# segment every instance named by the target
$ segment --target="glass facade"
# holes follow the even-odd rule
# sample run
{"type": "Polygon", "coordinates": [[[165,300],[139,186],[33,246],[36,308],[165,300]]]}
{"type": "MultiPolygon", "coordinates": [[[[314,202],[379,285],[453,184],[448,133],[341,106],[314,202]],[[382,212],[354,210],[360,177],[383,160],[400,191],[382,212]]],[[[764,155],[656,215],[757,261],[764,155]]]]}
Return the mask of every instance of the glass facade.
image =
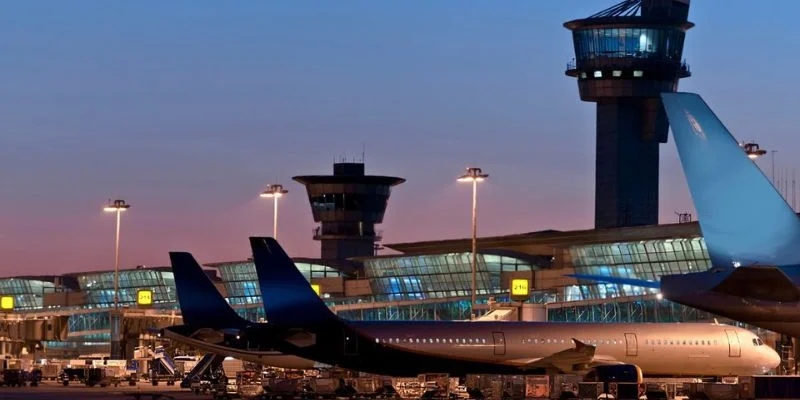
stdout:
{"type": "Polygon", "coordinates": [[[14,308],[17,310],[33,310],[43,308],[43,297],[45,293],[52,293],[56,290],[54,284],[50,282],[30,279],[18,278],[10,278],[6,279],[0,279],[0,295],[5,296],[14,296],[14,308]]]}
{"type": "MultiPolygon", "coordinates": [[[[704,240],[700,237],[693,238],[671,239],[573,246],[568,249],[576,273],[656,281],[664,275],[706,271],[711,265],[704,240]]],[[[578,280],[579,285],[565,288],[565,296],[570,301],[641,295],[652,292],[636,286],[613,284],[595,285],[593,281],[578,280]]]]}
{"type": "MultiPolygon", "coordinates": [[[[158,307],[175,307],[177,298],[173,273],[171,271],[151,269],[138,269],[136,270],[125,270],[119,271],[119,305],[124,306],[135,306],[137,293],[141,289],[149,289],[153,291],[153,306],[158,307]]],[[[78,283],[81,289],[86,295],[86,306],[92,308],[112,307],[114,303],[114,271],[109,272],[89,273],[78,276],[78,283]]]]}
{"type": "MultiPolygon", "coordinates": [[[[261,304],[262,302],[254,263],[250,261],[243,262],[223,263],[217,265],[226,290],[229,303],[234,305],[261,304]]],[[[343,276],[341,272],[331,267],[317,263],[299,262],[294,263],[307,280],[314,278],[337,277],[343,276]]]]}
{"type": "Polygon", "coordinates": [[[582,68],[582,61],[600,58],[629,58],[652,59],[680,62],[685,36],[685,32],[676,27],[662,27],[658,28],[592,28],[573,31],[573,35],[577,65],[582,68]]]}
{"type": "Polygon", "coordinates": [[[633,300],[609,302],[598,302],[594,304],[578,304],[574,305],[564,304],[557,308],[549,308],[547,314],[548,321],[559,322],[617,323],[634,323],[657,322],[667,323],[678,322],[710,322],[716,317],[712,314],[665,300],[659,300],[651,296],[633,300]]]}
{"type": "MultiPolygon", "coordinates": [[[[373,292],[376,296],[387,295],[389,300],[405,300],[467,296],[471,295],[471,252],[428,255],[385,257],[364,260],[364,268],[373,292]]],[[[477,294],[482,295],[503,293],[501,282],[501,272],[522,271],[530,271],[538,268],[523,260],[511,257],[491,254],[478,254],[476,270],[477,294]]]]}
{"type": "Polygon", "coordinates": [[[93,312],[91,313],[83,313],[71,315],[68,320],[68,331],[70,335],[79,335],[83,336],[93,334],[98,331],[110,330],[110,320],[108,312],[93,312]]]}

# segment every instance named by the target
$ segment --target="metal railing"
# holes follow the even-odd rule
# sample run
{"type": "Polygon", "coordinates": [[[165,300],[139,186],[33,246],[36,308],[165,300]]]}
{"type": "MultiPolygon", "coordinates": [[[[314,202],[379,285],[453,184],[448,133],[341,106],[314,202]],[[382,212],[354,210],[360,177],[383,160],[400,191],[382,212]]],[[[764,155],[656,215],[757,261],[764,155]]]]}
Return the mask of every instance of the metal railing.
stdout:
{"type": "Polygon", "coordinates": [[[337,236],[360,237],[371,238],[377,241],[381,241],[383,237],[383,230],[364,231],[360,231],[356,229],[343,229],[339,228],[335,229],[322,229],[322,226],[317,226],[312,229],[312,235],[314,239],[318,239],[324,236],[337,236]]]}

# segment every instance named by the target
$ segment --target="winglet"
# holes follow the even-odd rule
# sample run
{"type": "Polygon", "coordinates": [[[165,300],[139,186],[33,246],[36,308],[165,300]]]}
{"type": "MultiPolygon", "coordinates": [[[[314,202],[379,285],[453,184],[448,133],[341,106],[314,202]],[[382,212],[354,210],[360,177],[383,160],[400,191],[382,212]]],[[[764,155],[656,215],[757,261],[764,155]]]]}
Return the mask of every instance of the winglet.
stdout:
{"type": "Polygon", "coordinates": [[[263,299],[266,317],[268,322],[280,325],[299,327],[330,320],[336,318],[311,287],[308,281],[300,272],[275,239],[267,237],[251,237],[250,241],[257,272],[261,294],[263,299]]]}
{"type": "Polygon", "coordinates": [[[233,310],[211,281],[191,254],[184,252],[169,252],[179,303],[184,324],[200,327],[217,329],[226,328],[240,328],[250,323],[242,318],[233,310]]]}
{"type": "Polygon", "coordinates": [[[700,96],[693,93],[662,93],[662,97],[683,168],[711,259],[715,266],[725,265],[732,269],[733,264],[746,265],[754,264],[784,266],[800,264],[800,221],[795,213],[758,167],[747,155],[724,125],[700,96]]]}

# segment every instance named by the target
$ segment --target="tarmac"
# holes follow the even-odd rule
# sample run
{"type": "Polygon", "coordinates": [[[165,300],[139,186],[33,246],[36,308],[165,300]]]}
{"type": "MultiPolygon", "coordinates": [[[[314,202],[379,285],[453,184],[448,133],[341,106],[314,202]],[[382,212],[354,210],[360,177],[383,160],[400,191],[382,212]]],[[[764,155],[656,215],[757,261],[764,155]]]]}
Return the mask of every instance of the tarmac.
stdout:
{"type": "Polygon", "coordinates": [[[141,382],[134,386],[130,386],[126,383],[122,384],[117,387],[112,386],[103,388],[99,387],[88,387],[84,385],[72,383],[65,387],[59,382],[45,382],[36,387],[0,387],[0,399],[7,400],[31,400],[35,399],[50,400],[115,400],[136,399],[135,394],[139,394],[141,400],[154,398],[149,394],[163,395],[162,400],[173,398],[177,400],[186,399],[204,400],[213,398],[210,394],[206,395],[196,395],[188,389],[182,389],[178,386],[167,386],[162,383],[158,386],[153,386],[148,382],[141,382]]]}

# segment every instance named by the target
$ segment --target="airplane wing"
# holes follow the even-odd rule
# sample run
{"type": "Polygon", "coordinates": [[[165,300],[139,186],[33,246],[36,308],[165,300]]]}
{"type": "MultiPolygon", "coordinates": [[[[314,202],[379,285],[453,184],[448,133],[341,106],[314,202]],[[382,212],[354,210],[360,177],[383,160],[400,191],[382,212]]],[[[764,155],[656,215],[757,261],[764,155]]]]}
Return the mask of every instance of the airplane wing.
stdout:
{"type": "Polygon", "coordinates": [[[586,344],[578,340],[573,338],[576,347],[557,352],[545,357],[535,359],[513,360],[511,362],[519,366],[522,370],[543,368],[548,369],[555,369],[562,373],[568,373],[581,370],[585,370],[591,367],[599,365],[622,364],[622,363],[614,359],[601,356],[596,356],[596,346],[586,344]]]}
{"type": "Polygon", "coordinates": [[[747,266],[736,268],[727,278],[711,289],[713,291],[739,297],[778,302],[800,302],[800,290],[790,278],[779,268],[766,266],[747,266]]]}

